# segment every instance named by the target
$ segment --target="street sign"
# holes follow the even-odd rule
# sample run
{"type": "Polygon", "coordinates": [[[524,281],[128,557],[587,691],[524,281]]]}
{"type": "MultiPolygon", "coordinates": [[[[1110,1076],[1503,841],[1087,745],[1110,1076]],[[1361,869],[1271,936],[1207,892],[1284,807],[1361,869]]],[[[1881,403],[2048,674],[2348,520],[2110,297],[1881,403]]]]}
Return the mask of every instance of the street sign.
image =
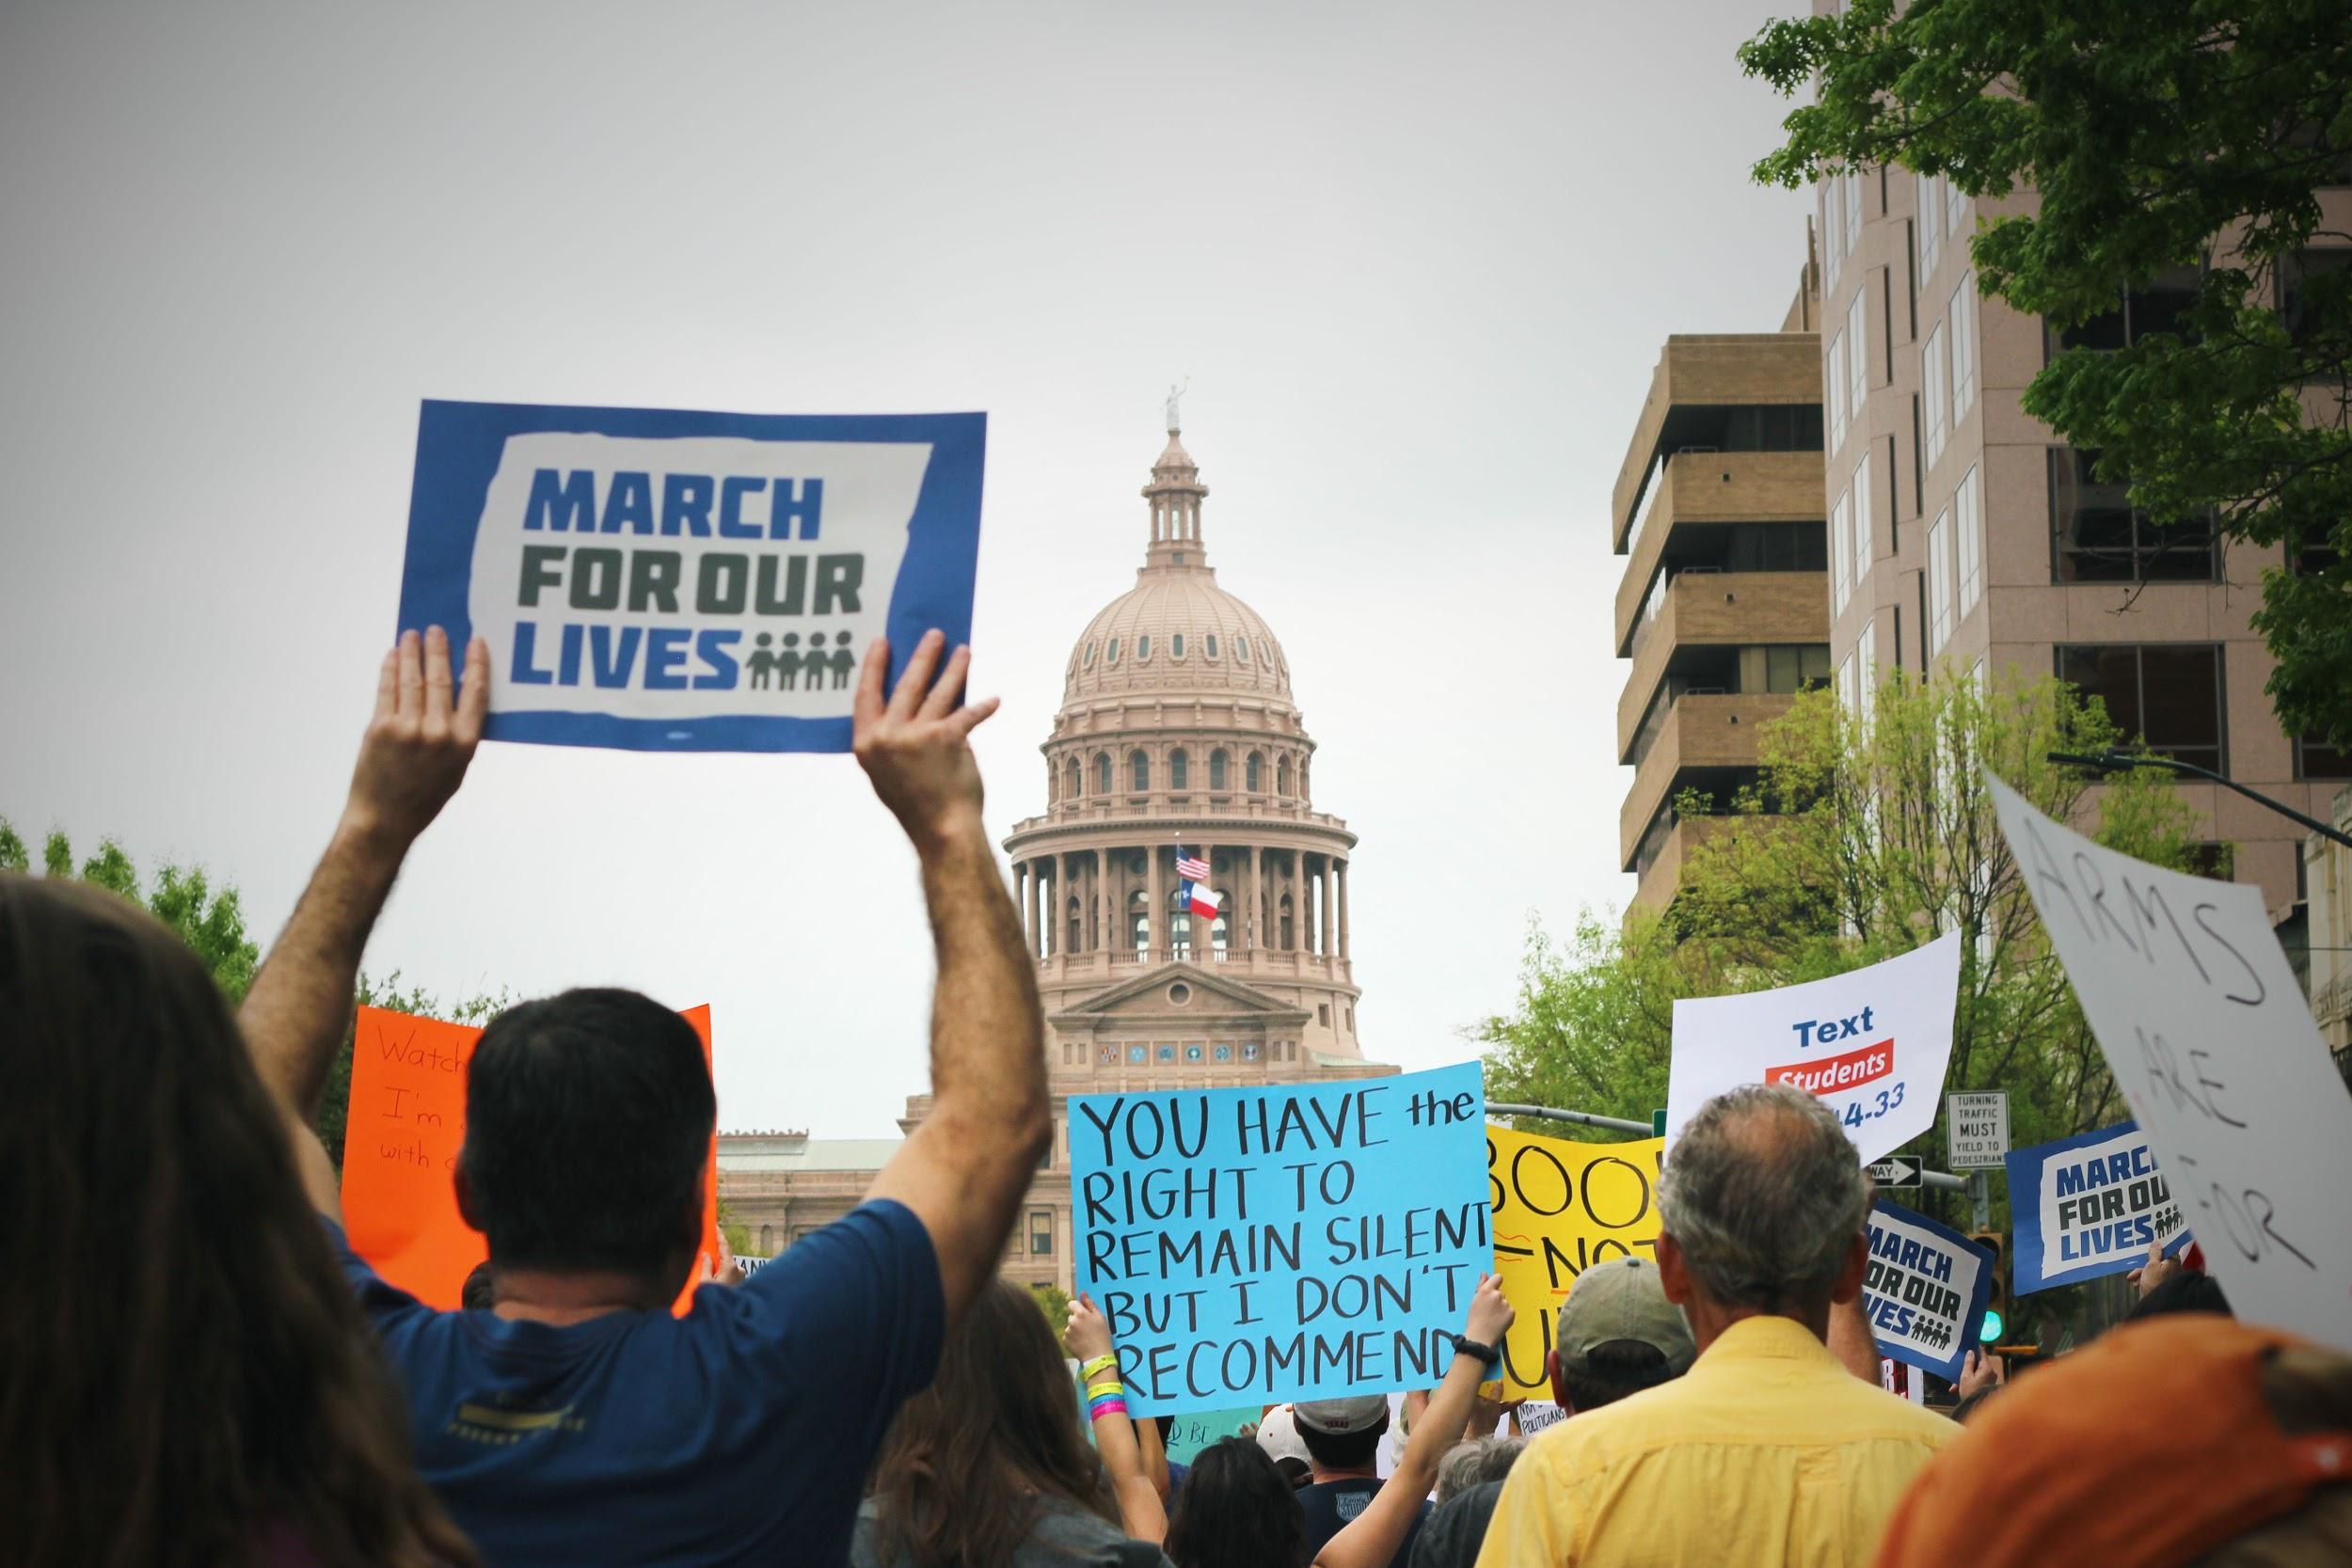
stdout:
{"type": "Polygon", "coordinates": [[[2009,1103],[2006,1091],[1953,1092],[1947,1096],[1947,1128],[1950,1167],[1955,1170],[2001,1168],[2010,1148],[2009,1103]]]}
{"type": "Polygon", "coordinates": [[[1915,1161],[1896,1156],[1871,1164],[1867,1169],[1877,1186],[1883,1188],[1920,1187],[1923,1167],[1915,1161]]]}
{"type": "Polygon", "coordinates": [[[1664,1137],[1667,1113],[1664,1108],[1654,1109],[1652,1116],[1652,1136],[1664,1137]]]}

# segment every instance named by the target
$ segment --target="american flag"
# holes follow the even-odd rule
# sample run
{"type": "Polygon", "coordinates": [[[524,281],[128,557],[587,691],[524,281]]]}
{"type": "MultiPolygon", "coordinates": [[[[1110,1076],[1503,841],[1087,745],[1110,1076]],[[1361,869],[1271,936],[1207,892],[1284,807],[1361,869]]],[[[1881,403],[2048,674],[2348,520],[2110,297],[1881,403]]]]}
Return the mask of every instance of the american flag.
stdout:
{"type": "Polygon", "coordinates": [[[1177,876],[1182,879],[1193,881],[1205,881],[1211,877],[1211,868],[1208,863],[1200,859],[1184,856],[1180,847],[1175,864],[1177,876]]]}

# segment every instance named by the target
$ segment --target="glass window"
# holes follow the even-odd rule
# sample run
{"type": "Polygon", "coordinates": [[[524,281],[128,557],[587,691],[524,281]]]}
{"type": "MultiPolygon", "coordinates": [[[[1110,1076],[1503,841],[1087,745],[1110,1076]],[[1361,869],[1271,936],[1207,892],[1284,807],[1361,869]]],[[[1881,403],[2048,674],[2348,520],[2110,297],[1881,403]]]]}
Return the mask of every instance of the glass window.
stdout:
{"type": "Polygon", "coordinates": [[[2186,333],[2185,319],[2201,288],[2201,269],[2194,264],[2163,270],[2143,289],[2125,293],[2116,308],[2090,318],[2074,327],[2050,330],[2052,352],[2074,348],[2100,350],[2121,349],[2152,333],[2186,333]]]}
{"type": "Polygon", "coordinates": [[[1137,749],[1130,755],[1131,790],[1135,792],[1148,791],[1151,786],[1151,762],[1148,753],[1137,749]]]}
{"type": "Polygon", "coordinates": [[[1252,794],[1262,791],[1262,776],[1263,759],[1261,754],[1253,752],[1247,756],[1245,769],[1245,789],[1252,794]]]}
{"type": "Polygon", "coordinates": [[[1236,635],[1234,641],[1235,656],[1240,661],[1247,662],[1249,657],[1249,650],[1247,636],[1236,635]]]}
{"type": "Polygon", "coordinates": [[[1844,177],[1845,197],[1844,205],[1844,249],[1850,256],[1858,245],[1864,218],[1865,199],[1861,170],[1851,170],[1844,177]]]}
{"type": "Polygon", "coordinates": [[[1051,1256],[1054,1251],[1054,1219],[1051,1210],[1040,1210],[1029,1212],[1029,1250],[1031,1255],[1041,1257],[1051,1256]]]}
{"type": "Polygon", "coordinates": [[[2293,343],[2308,345],[2323,326],[2323,313],[2308,304],[2308,282],[2340,274],[2352,267],[2352,248],[2314,247],[2299,250],[2291,257],[2281,259],[2279,270],[2280,321],[2293,343]]]}
{"type": "Polygon", "coordinates": [[[1209,787],[1212,791],[1222,792],[1228,788],[1228,755],[1221,748],[1212,752],[1209,763],[1209,787]]]}
{"type": "Polygon", "coordinates": [[[1083,794],[1083,768],[1078,759],[1074,755],[1068,760],[1066,770],[1066,794],[1074,800],[1083,794]]]}
{"type": "Polygon", "coordinates": [[[2094,644],[2058,646],[2056,651],[2057,673],[2087,695],[2101,698],[2110,717],[2126,735],[2143,737],[2151,751],[2219,772],[2226,771],[2222,741],[2220,650],[2213,644],[2094,644]]]}
{"type": "Polygon", "coordinates": [[[1178,633],[1171,636],[1170,644],[1170,653],[1172,657],[1181,658],[1184,657],[1184,649],[1185,640],[1184,634],[1178,633]]]}
{"type": "Polygon", "coordinates": [[[1928,603],[1928,627],[1927,655],[1931,660],[1948,641],[1952,627],[1953,549],[1948,512],[1940,513],[1928,530],[1925,587],[1928,603]]]}
{"type": "Polygon", "coordinates": [[[1855,647],[1856,672],[1856,713],[1866,724],[1872,717],[1879,674],[1875,652],[1875,619],[1867,619],[1863,625],[1855,647]]]}
{"type": "Polygon", "coordinates": [[[1291,793],[1291,766],[1288,756],[1278,757],[1276,790],[1278,796],[1287,798],[1291,793]]]}
{"type": "Polygon", "coordinates": [[[1977,294],[1973,271],[1963,274],[1948,303],[1947,320],[1951,329],[1950,350],[1951,421],[1956,427],[1972,407],[1977,389],[1977,294]]]}
{"type": "Polygon", "coordinates": [[[1114,772],[1113,762],[1107,752],[1100,752],[1096,757],[1097,792],[1105,795],[1112,793],[1114,786],[1114,772]]]}
{"type": "Polygon", "coordinates": [[[1205,638],[1205,653],[1207,657],[1213,660],[1218,657],[1218,640],[1215,634],[1208,634],[1205,638]]]}
{"type": "Polygon", "coordinates": [[[1958,485],[1955,500],[1957,515],[1955,531],[1957,615],[1964,618],[1982,595],[1984,584],[1985,515],[1979,468],[1973,465],[1958,485]]]}
{"type": "Polygon", "coordinates": [[[1773,694],[1788,694],[1813,689],[1826,684],[1831,674],[1828,644],[1788,644],[1766,647],[1766,690],[1773,694]]]}
{"type": "Polygon", "coordinates": [[[1120,640],[1113,637],[1107,642],[1107,662],[1116,663],[1120,657],[1120,640]]]}
{"type": "Polygon", "coordinates": [[[1136,641],[1136,651],[1138,660],[1148,660],[1151,655],[1151,638],[1149,634],[1140,634],[1136,641]]]}
{"type": "Polygon", "coordinates": [[[1842,328],[1831,340],[1827,353],[1825,371],[1825,384],[1827,433],[1827,450],[1834,452],[1842,445],[1847,423],[1847,414],[1845,399],[1846,382],[1843,372],[1845,334],[1842,328]]]}
{"type": "Polygon", "coordinates": [[[1875,551],[1874,515],[1874,491],[1870,451],[1867,446],[1855,469],[1852,486],[1853,495],[1851,560],[1852,586],[1858,590],[1867,575],[1875,551]]]}
{"type": "Polygon", "coordinates": [[[2352,749],[2334,747],[2308,736],[2296,739],[2296,777],[2302,779],[2334,780],[2352,779],[2352,749]]]}
{"type": "Polygon", "coordinates": [[[1090,668],[1095,657],[1095,644],[1089,641],[1086,645],[1082,658],[1082,666],[1090,668]]]}
{"type": "Polygon", "coordinates": [[[1180,748],[1171,752],[1169,759],[1169,789],[1180,791],[1188,788],[1188,757],[1185,751],[1180,748]]]}
{"type": "Polygon", "coordinates": [[[1849,422],[1862,422],[1867,393],[1867,290],[1857,291],[1850,307],[1845,329],[1841,336],[1845,343],[1847,358],[1846,373],[1848,385],[1846,404],[1849,422]]]}
{"type": "Polygon", "coordinates": [[[1922,351],[1922,381],[1924,465],[1931,470],[1944,451],[1949,424],[1950,390],[1947,377],[1946,324],[1939,322],[1929,335],[1922,351]]]}
{"type": "Polygon", "coordinates": [[[1941,260],[1945,220],[1942,177],[1915,173],[1916,217],[1921,283],[1932,277],[1941,260]]]}
{"type": "Polygon", "coordinates": [[[2048,453],[2055,579],[2061,582],[2174,580],[2213,580],[2216,575],[2216,553],[2211,528],[2193,525],[2160,527],[2128,502],[2128,483],[2103,481],[2096,474],[2097,453],[2067,448],[2053,448],[2048,453]]]}
{"type": "Polygon", "coordinates": [[[1851,579],[1851,523],[1853,501],[1850,488],[1841,494],[1831,514],[1830,525],[1831,569],[1829,573],[1834,614],[1842,610],[1849,597],[1851,579]]]}
{"type": "Polygon", "coordinates": [[[1947,235],[1958,239],[1964,239],[1969,198],[1947,177],[1943,180],[1945,213],[1944,226],[1947,235]]]}

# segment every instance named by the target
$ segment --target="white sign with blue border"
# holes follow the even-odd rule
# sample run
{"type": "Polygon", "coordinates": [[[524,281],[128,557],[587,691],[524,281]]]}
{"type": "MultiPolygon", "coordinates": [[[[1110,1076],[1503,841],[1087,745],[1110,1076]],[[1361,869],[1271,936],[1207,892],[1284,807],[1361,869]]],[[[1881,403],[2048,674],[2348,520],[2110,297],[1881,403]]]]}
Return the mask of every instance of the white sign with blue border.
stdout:
{"type": "Polygon", "coordinates": [[[940,627],[952,645],[969,640],[978,534],[986,416],[782,416],[427,401],[421,411],[400,610],[401,629],[441,625],[460,645],[471,634],[487,640],[492,668],[489,738],[656,751],[847,751],[859,659],[874,637],[889,636],[896,677],[924,630],[940,627]]]}
{"type": "Polygon", "coordinates": [[[1871,1211],[1868,1229],[1869,1259],[1865,1278],[1864,1305],[1877,1345],[1883,1355],[1957,1381],[1968,1351],[1975,1347],[1988,1300],[1994,1259],[1992,1254],[1958,1232],[1907,1208],[1881,1200],[1871,1211]]]}
{"type": "Polygon", "coordinates": [[[2012,1208],[2012,1290],[2020,1295],[2127,1271],[2145,1262],[2150,1245],[2160,1240],[2168,1252],[2177,1253],[2190,1240],[2183,1216],[2145,1133],[2130,1121],[2012,1152],[2007,1156],[2008,1187],[2012,1208]]]}

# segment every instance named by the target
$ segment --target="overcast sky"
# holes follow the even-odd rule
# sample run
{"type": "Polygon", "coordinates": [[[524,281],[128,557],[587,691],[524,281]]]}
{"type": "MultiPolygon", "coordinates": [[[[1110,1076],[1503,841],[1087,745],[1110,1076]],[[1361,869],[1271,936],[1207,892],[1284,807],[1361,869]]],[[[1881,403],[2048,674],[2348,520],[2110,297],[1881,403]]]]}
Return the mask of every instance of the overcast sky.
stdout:
{"type": "MultiPolygon", "coordinates": [[[[1317,755],[1314,802],[1359,832],[1351,911],[1368,1052],[1413,1068],[1470,1056],[1458,1030],[1511,1003],[1526,924],[1626,899],[1615,826],[1629,773],[1614,765],[1608,496],[1665,334],[1776,328],[1802,261],[1804,202],[1747,183],[1782,109],[1731,57],[1774,8],[1749,4],[742,5],[322,5],[0,0],[0,812],[26,834],[117,835],[143,866],[176,856],[235,880],[262,941],[280,926],[336,815],[395,610],[419,401],[427,397],[798,413],[987,411],[991,435],[975,638],[977,688],[1006,699],[979,740],[995,829],[1043,807],[1042,741],[1073,641],[1097,608],[1133,583],[1166,385],[1189,376],[1184,437],[1202,470],[1209,560],[1282,638],[1317,755]]],[[[714,1008],[722,1124],[880,1136],[921,1086],[930,960],[911,855],[848,757],[665,756],[493,744],[410,862],[367,958],[448,995],[616,982],[714,1008]]]]}

